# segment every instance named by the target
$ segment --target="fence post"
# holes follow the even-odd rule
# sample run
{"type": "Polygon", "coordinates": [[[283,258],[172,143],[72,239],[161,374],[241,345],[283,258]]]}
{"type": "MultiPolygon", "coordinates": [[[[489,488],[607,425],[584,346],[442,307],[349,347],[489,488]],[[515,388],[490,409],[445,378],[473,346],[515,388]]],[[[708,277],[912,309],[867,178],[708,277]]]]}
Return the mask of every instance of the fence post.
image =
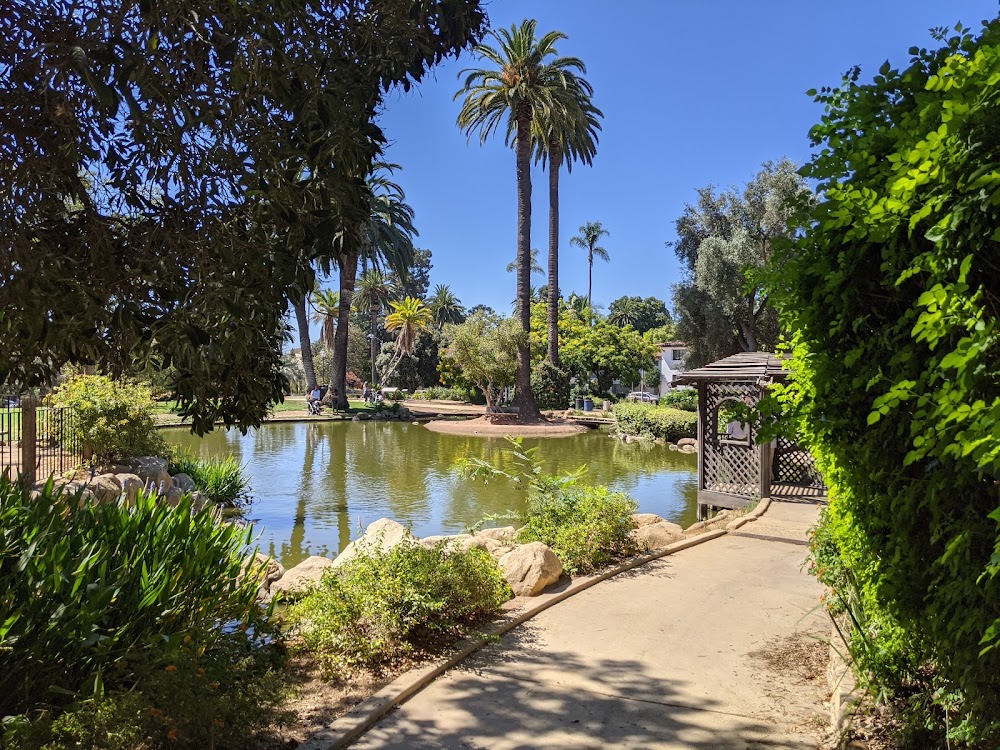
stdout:
{"type": "Polygon", "coordinates": [[[21,478],[29,487],[36,482],[37,436],[37,401],[33,395],[27,395],[21,399],[21,478]]]}

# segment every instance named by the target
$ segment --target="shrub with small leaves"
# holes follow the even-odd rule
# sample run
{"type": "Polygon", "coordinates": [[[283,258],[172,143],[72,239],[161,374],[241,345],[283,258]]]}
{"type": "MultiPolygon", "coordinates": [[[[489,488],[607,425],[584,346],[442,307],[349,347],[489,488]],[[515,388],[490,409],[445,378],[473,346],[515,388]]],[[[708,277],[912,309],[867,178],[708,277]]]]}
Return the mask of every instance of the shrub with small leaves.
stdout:
{"type": "Polygon", "coordinates": [[[616,427],[619,434],[660,438],[672,442],[684,437],[697,437],[697,414],[679,409],[658,407],[650,404],[627,402],[620,402],[613,407],[616,420],[616,427]]]}
{"type": "Polygon", "coordinates": [[[475,546],[463,552],[444,543],[429,548],[414,544],[404,544],[388,550],[370,550],[325,573],[317,588],[288,610],[288,616],[305,649],[313,653],[332,672],[359,666],[374,668],[389,666],[415,653],[430,652],[465,635],[470,628],[494,615],[512,594],[498,566],[486,551],[475,546]]]}
{"type": "Polygon", "coordinates": [[[547,360],[543,360],[532,368],[531,383],[539,409],[564,409],[569,405],[570,391],[569,373],[555,366],[547,360]]]}
{"type": "Polygon", "coordinates": [[[94,457],[100,460],[109,461],[128,456],[166,456],[167,444],[155,428],[153,416],[155,406],[149,387],[129,380],[115,380],[103,375],[73,374],[50,396],[53,405],[73,408],[76,413],[77,438],[84,447],[92,450],[94,457]]]}

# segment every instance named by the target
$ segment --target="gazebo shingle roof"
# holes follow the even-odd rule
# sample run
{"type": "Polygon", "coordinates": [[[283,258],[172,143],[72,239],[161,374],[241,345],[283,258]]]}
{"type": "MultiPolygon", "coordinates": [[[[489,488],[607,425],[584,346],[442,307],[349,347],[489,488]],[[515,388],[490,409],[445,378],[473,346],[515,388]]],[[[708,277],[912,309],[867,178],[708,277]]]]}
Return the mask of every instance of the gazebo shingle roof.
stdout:
{"type": "Polygon", "coordinates": [[[701,382],[733,382],[766,384],[787,379],[788,372],[783,365],[788,356],[765,352],[746,352],[733,355],[709,364],[703,367],[681,373],[674,381],[675,384],[686,385],[694,385],[701,382]]]}

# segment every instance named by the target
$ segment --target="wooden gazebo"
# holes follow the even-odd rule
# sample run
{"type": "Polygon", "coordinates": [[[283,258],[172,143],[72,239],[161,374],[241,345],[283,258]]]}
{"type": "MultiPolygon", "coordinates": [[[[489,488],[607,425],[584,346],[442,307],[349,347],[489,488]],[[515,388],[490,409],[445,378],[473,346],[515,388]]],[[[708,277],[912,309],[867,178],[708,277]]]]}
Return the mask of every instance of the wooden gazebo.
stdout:
{"type": "Polygon", "coordinates": [[[737,354],[681,374],[673,383],[696,386],[698,394],[698,518],[704,519],[710,509],[740,508],[751,502],[768,497],[797,498],[823,497],[825,487],[808,452],[801,450],[793,440],[782,438],[762,443],[758,441],[759,422],[754,417],[743,423],[734,419],[727,425],[722,425],[720,415],[728,411],[735,413],[754,412],[770,386],[785,379],[784,357],[767,352],[751,352],[737,354]]]}

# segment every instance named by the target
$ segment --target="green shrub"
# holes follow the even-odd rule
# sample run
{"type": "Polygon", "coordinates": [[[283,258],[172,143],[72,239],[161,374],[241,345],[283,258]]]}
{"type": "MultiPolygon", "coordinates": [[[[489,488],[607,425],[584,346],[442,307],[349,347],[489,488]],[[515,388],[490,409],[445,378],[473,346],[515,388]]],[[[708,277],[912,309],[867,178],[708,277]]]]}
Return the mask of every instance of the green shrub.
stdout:
{"type": "Polygon", "coordinates": [[[172,509],[141,493],[132,509],[113,503],[84,503],[48,484],[34,500],[26,488],[0,478],[0,716],[15,715],[133,685],[194,637],[208,654],[222,638],[217,622],[261,626],[256,598],[262,568],[256,564],[242,577],[252,530],[218,522],[210,509],[192,513],[187,495],[172,509]]]}
{"type": "Polygon", "coordinates": [[[462,636],[469,627],[494,615],[512,593],[497,565],[485,550],[475,547],[461,552],[443,544],[430,548],[405,544],[389,550],[360,555],[325,574],[315,590],[290,608],[288,615],[301,637],[304,647],[315,654],[326,667],[334,671],[357,666],[376,668],[395,663],[415,651],[426,651],[462,636]]]}
{"type": "Polygon", "coordinates": [[[543,360],[533,367],[531,378],[531,384],[539,409],[566,409],[569,403],[570,391],[569,373],[553,365],[547,360],[543,360]]]}
{"type": "Polygon", "coordinates": [[[636,552],[637,547],[630,533],[633,528],[631,516],[637,509],[637,503],[623,493],[613,491],[605,486],[561,486],[554,484],[530,497],[523,524],[518,533],[518,541],[524,543],[538,541],[550,546],[562,562],[565,571],[571,574],[590,572],[636,552]]]}
{"type": "Polygon", "coordinates": [[[666,408],[643,403],[619,402],[613,409],[617,424],[616,429],[621,434],[660,438],[673,442],[684,437],[697,437],[697,414],[672,408],[666,408]]]}
{"type": "Polygon", "coordinates": [[[155,406],[149,387],[129,380],[115,380],[103,375],[73,374],[50,396],[54,405],[73,408],[76,413],[77,438],[84,447],[90,449],[97,460],[110,461],[128,456],[165,455],[166,443],[155,428],[153,417],[155,406]]]}
{"type": "Polygon", "coordinates": [[[472,390],[454,387],[447,387],[433,386],[416,391],[411,397],[415,399],[426,400],[447,400],[478,403],[481,403],[475,399],[482,399],[482,396],[476,388],[472,390]]]}
{"type": "Polygon", "coordinates": [[[697,390],[686,388],[681,389],[673,389],[662,395],[659,400],[659,407],[668,407],[690,412],[697,412],[698,406],[698,399],[697,390]]]}
{"type": "Polygon", "coordinates": [[[169,469],[170,474],[184,473],[191,477],[198,491],[205,494],[217,503],[231,507],[237,507],[250,502],[250,487],[245,468],[234,456],[201,458],[189,453],[176,451],[171,454],[169,469]]]}

